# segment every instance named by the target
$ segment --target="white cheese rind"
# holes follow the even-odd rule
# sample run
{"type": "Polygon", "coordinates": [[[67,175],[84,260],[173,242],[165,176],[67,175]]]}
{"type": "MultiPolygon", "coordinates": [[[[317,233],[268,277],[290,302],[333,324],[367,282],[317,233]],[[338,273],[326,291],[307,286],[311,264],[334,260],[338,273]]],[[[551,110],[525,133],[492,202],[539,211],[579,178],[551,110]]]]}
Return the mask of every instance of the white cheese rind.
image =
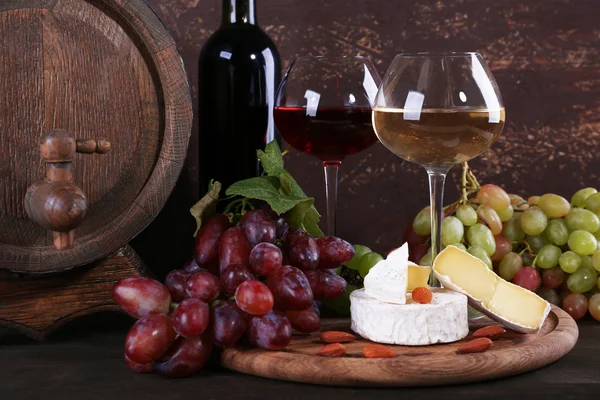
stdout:
{"type": "Polygon", "coordinates": [[[364,280],[364,287],[367,294],[372,297],[383,302],[398,304],[406,304],[406,295],[408,284],[408,247],[405,243],[403,246],[390,253],[386,259],[379,262],[370,269],[364,280]]]}
{"type": "Polygon", "coordinates": [[[466,337],[469,331],[467,309],[467,298],[462,294],[443,289],[432,289],[433,296],[431,304],[420,304],[413,301],[411,293],[407,294],[407,303],[403,305],[386,303],[373,298],[367,295],[363,288],[352,292],[350,296],[351,304],[351,324],[352,330],[361,336],[372,341],[381,343],[403,345],[425,345],[454,342],[466,337]]]}

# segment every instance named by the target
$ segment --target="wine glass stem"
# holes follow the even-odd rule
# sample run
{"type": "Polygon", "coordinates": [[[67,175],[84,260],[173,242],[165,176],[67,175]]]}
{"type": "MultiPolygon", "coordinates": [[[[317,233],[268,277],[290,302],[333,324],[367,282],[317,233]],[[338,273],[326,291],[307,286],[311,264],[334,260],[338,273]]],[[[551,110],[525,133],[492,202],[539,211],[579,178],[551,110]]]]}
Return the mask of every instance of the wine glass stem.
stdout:
{"type": "Polygon", "coordinates": [[[327,212],[327,230],[326,235],[335,236],[336,232],[336,211],[338,187],[338,172],[341,163],[331,162],[323,162],[325,177],[325,181],[327,212]]]}
{"type": "MultiPolygon", "coordinates": [[[[446,176],[448,169],[442,168],[426,167],[429,179],[430,199],[431,227],[431,258],[432,262],[441,250],[441,230],[443,206],[443,195],[446,176]]],[[[439,287],[441,286],[432,272],[430,279],[430,285],[433,287],[439,287]]]]}

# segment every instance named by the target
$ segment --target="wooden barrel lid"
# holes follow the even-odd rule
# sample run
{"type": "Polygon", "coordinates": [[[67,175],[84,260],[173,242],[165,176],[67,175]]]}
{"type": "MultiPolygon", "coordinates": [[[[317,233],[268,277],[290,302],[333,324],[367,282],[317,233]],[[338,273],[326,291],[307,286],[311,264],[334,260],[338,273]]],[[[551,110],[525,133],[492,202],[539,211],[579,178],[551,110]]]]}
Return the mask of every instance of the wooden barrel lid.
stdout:
{"type": "Polygon", "coordinates": [[[0,268],[28,272],[48,272],[77,266],[105,257],[126,243],[147,226],[160,210],[173,188],[183,165],[191,132],[192,108],[188,80],[173,39],[151,9],[141,0],[3,0],[0,4],[0,146],[0,268]],[[67,250],[56,250],[53,246],[52,234],[29,219],[25,209],[24,200],[27,189],[33,182],[44,177],[44,166],[40,152],[40,141],[44,133],[54,129],[67,129],[77,138],[106,139],[112,143],[112,152],[102,155],[76,155],[73,168],[74,183],[87,195],[88,209],[84,222],[75,232],[75,247],[67,250]]]}

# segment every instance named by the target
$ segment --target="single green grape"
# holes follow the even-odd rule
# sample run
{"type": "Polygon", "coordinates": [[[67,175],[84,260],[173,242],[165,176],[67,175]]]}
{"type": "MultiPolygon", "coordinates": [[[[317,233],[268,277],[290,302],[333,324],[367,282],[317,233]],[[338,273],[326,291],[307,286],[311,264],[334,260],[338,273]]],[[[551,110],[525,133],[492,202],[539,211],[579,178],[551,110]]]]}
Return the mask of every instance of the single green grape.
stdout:
{"type": "Polygon", "coordinates": [[[575,272],[570,275],[567,280],[567,285],[571,292],[576,293],[584,293],[592,290],[597,283],[598,276],[597,272],[593,269],[589,268],[580,268],[575,272]]]}
{"type": "Polygon", "coordinates": [[[465,204],[457,208],[455,215],[461,222],[465,226],[469,227],[477,223],[477,218],[478,220],[477,214],[474,208],[470,204],[465,204]]]}
{"type": "Polygon", "coordinates": [[[580,268],[582,262],[582,258],[576,253],[572,251],[565,251],[559,258],[558,262],[560,267],[564,272],[568,273],[572,273],[576,271],[580,268]]]}
{"type": "Polygon", "coordinates": [[[421,266],[432,266],[433,262],[431,252],[429,252],[426,254],[420,259],[418,264],[421,266]]]}
{"type": "Polygon", "coordinates": [[[596,250],[593,255],[592,258],[592,265],[595,270],[600,272],[600,250],[596,250]]]}
{"type": "Polygon", "coordinates": [[[472,255],[478,258],[483,261],[487,265],[489,269],[493,269],[493,264],[489,256],[485,250],[481,247],[477,246],[470,246],[467,251],[472,255]]]}
{"type": "Polygon", "coordinates": [[[570,249],[583,256],[593,254],[597,248],[597,241],[595,237],[589,232],[582,230],[574,230],[570,235],[568,241],[568,245],[570,249]]]}
{"type": "Polygon", "coordinates": [[[361,257],[359,262],[358,271],[360,275],[364,278],[368,274],[369,270],[373,267],[380,261],[384,259],[382,255],[378,253],[374,252],[368,252],[361,257]]]}
{"type": "Polygon", "coordinates": [[[586,256],[581,256],[581,264],[580,268],[593,268],[592,256],[588,255],[586,256]]]}
{"type": "Polygon", "coordinates": [[[560,246],[567,244],[569,236],[569,231],[565,222],[561,219],[554,219],[549,221],[544,234],[550,241],[553,244],[560,246]]]}
{"type": "Polygon", "coordinates": [[[355,251],[355,255],[354,256],[351,260],[346,263],[346,265],[349,269],[358,270],[360,259],[363,255],[372,252],[372,251],[369,247],[362,245],[355,244],[357,245],[353,245],[355,251]]]}
{"type": "Polygon", "coordinates": [[[452,243],[451,245],[456,247],[464,251],[468,251],[467,250],[464,244],[460,243],[452,243]]]}
{"type": "Polygon", "coordinates": [[[571,208],[570,204],[567,199],[561,196],[555,194],[550,193],[542,195],[538,201],[538,206],[544,213],[547,217],[552,218],[557,218],[562,217],[568,214],[571,208]]]}
{"type": "Polygon", "coordinates": [[[441,236],[442,245],[445,246],[455,243],[461,242],[463,238],[464,234],[464,227],[461,221],[456,217],[452,216],[448,216],[442,221],[441,236]]]}
{"type": "Polygon", "coordinates": [[[416,216],[413,222],[413,229],[416,234],[423,236],[427,236],[431,234],[431,221],[430,208],[429,206],[422,209],[416,216]]]}
{"type": "Polygon", "coordinates": [[[503,226],[502,235],[506,238],[513,243],[520,242],[524,240],[526,235],[521,226],[521,215],[517,215],[512,218],[504,223],[503,226]]]}
{"type": "Polygon", "coordinates": [[[537,253],[538,252],[546,245],[551,244],[549,240],[546,236],[542,234],[543,235],[531,236],[527,236],[526,240],[529,245],[533,251],[537,253]]]}
{"type": "Polygon", "coordinates": [[[553,267],[557,265],[560,257],[562,253],[561,249],[557,246],[549,244],[542,247],[539,251],[536,260],[536,265],[542,268],[548,269],[553,267]]]}
{"type": "Polygon", "coordinates": [[[525,233],[532,236],[541,234],[545,230],[548,223],[548,218],[542,210],[538,208],[530,208],[523,213],[521,217],[521,227],[525,233]]]}
{"type": "Polygon", "coordinates": [[[511,252],[506,254],[499,264],[499,273],[502,278],[508,281],[512,281],[515,276],[519,270],[523,267],[523,262],[522,258],[519,254],[514,252],[511,252]]]}
{"type": "Polygon", "coordinates": [[[508,221],[509,220],[513,217],[514,213],[514,211],[512,205],[511,205],[500,211],[497,211],[498,216],[499,216],[501,221],[504,222],[508,221]]]}
{"type": "Polygon", "coordinates": [[[573,206],[580,207],[585,207],[585,203],[588,198],[592,195],[598,192],[597,191],[596,189],[591,187],[587,187],[589,188],[584,188],[579,190],[572,196],[571,203],[573,206]]]}
{"type": "Polygon", "coordinates": [[[600,212],[600,193],[595,193],[591,195],[585,200],[585,208],[597,214],[598,213],[600,212]]]}
{"type": "Polygon", "coordinates": [[[467,233],[467,240],[470,245],[473,246],[482,248],[487,254],[489,256],[493,255],[496,249],[496,245],[494,237],[490,229],[486,226],[482,224],[478,223],[468,228],[467,233]]]}
{"type": "Polygon", "coordinates": [[[584,230],[593,233],[600,229],[600,220],[597,215],[590,211],[582,208],[573,208],[569,213],[569,214],[565,216],[564,220],[567,226],[570,231],[580,230],[584,230]]]}

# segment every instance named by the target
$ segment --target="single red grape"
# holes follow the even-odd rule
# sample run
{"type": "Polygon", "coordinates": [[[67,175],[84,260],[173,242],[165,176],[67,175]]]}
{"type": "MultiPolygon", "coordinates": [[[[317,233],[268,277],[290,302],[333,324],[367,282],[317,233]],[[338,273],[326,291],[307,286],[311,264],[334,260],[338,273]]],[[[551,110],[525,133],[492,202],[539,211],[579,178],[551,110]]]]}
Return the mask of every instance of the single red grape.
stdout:
{"type": "Polygon", "coordinates": [[[197,263],[195,259],[195,257],[192,257],[184,264],[183,269],[187,272],[191,274],[198,272],[208,271],[204,268],[200,267],[197,263]]]}
{"type": "Polygon", "coordinates": [[[287,263],[305,271],[313,269],[319,264],[319,248],[314,238],[312,238],[306,231],[295,229],[297,230],[291,230],[287,235],[285,241],[285,246],[287,259],[287,263]]]}
{"type": "Polygon", "coordinates": [[[205,303],[198,299],[190,298],[181,302],[174,310],[172,316],[174,329],[179,335],[187,338],[191,338],[201,335],[206,329],[210,320],[210,313],[209,306],[205,303]]]}
{"type": "Polygon", "coordinates": [[[300,332],[307,333],[317,332],[320,328],[320,317],[317,313],[312,306],[306,310],[298,311],[292,311],[290,310],[286,311],[286,315],[291,324],[292,328],[300,332]]]}
{"type": "Polygon", "coordinates": [[[273,295],[277,309],[282,310],[303,310],[311,306],[313,301],[313,293],[309,282],[304,273],[299,269],[295,267],[286,265],[280,268],[279,272],[267,278],[267,284],[273,295]]]}
{"type": "Polygon", "coordinates": [[[313,294],[314,299],[320,301],[334,298],[344,293],[346,286],[346,280],[331,270],[313,270],[304,272],[310,284],[313,294]]]}
{"type": "Polygon", "coordinates": [[[159,282],[149,278],[143,277],[136,277],[134,278],[127,278],[120,281],[115,284],[112,290],[112,297],[117,304],[127,313],[132,316],[139,319],[156,314],[168,314],[171,300],[170,293],[166,287],[159,282]]]}
{"type": "Polygon", "coordinates": [[[220,303],[211,309],[211,322],[209,326],[209,332],[214,344],[220,347],[232,347],[240,340],[246,330],[246,314],[239,308],[235,302],[230,301],[220,303]]]}
{"type": "Polygon", "coordinates": [[[170,316],[163,314],[157,314],[138,320],[130,329],[126,337],[125,348],[125,353],[130,360],[141,364],[153,361],[161,357],[168,349],[175,340],[176,334],[173,328],[173,324],[170,316]]]}
{"type": "Polygon", "coordinates": [[[571,293],[564,298],[562,307],[564,311],[568,313],[574,320],[578,320],[582,318],[586,314],[588,306],[588,300],[585,295],[578,293],[571,293]]]}
{"type": "MultiPolygon", "coordinates": [[[[414,249],[409,248],[409,260],[414,263],[418,264],[423,257],[428,253],[430,246],[429,246],[425,244],[418,244],[420,245],[416,245],[414,249]]],[[[412,228],[412,223],[411,225],[411,230],[412,228]]]]}
{"type": "Polygon", "coordinates": [[[136,362],[132,360],[125,353],[124,358],[126,364],[129,369],[135,372],[142,373],[150,373],[154,372],[154,366],[153,362],[139,363],[136,362]]]}
{"type": "Polygon", "coordinates": [[[331,236],[327,236],[325,237],[317,238],[316,242],[319,249],[319,259],[318,268],[327,269],[336,268],[351,260],[355,256],[355,251],[352,245],[346,241],[340,238],[331,236]]]}
{"type": "Polygon", "coordinates": [[[405,230],[403,236],[403,242],[408,243],[409,250],[413,250],[419,245],[425,244],[430,237],[426,235],[419,235],[415,233],[411,222],[405,230]]]}
{"type": "Polygon", "coordinates": [[[542,272],[542,281],[545,287],[552,289],[559,288],[565,280],[565,274],[563,270],[559,267],[552,267],[554,268],[547,269],[542,272]]]}
{"type": "Polygon", "coordinates": [[[172,271],[166,276],[164,284],[168,290],[171,296],[172,301],[176,302],[180,302],[187,298],[186,287],[187,279],[191,274],[184,270],[178,269],[172,271]]]}
{"type": "Polygon", "coordinates": [[[280,239],[285,237],[289,231],[289,225],[287,221],[286,221],[284,217],[280,217],[275,220],[276,226],[276,237],[280,239]]]}
{"type": "Polygon", "coordinates": [[[242,264],[231,264],[224,268],[221,274],[221,282],[223,289],[224,293],[229,297],[234,296],[237,288],[242,282],[255,279],[254,275],[251,272],[246,265],[242,264]]]}
{"type": "Polygon", "coordinates": [[[235,295],[235,300],[238,306],[244,311],[253,315],[263,315],[270,311],[273,307],[274,303],[274,299],[273,295],[267,286],[261,282],[256,280],[249,280],[240,284],[237,289],[235,295]]]}
{"type": "Polygon", "coordinates": [[[495,235],[494,237],[496,245],[496,249],[494,253],[491,257],[492,262],[500,262],[504,257],[508,253],[512,252],[512,243],[505,237],[501,235],[495,235]]]}
{"type": "Polygon", "coordinates": [[[227,230],[222,236],[219,242],[219,254],[220,272],[227,266],[231,264],[248,264],[249,260],[249,256],[251,248],[246,239],[244,232],[241,227],[234,227],[227,230]]]}
{"type": "Polygon", "coordinates": [[[550,303],[560,307],[562,302],[558,294],[555,289],[553,289],[546,287],[541,287],[538,291],[538,295],[550,303]]]}
{"type": "Polygon", "coordinates": [[[268,203],[265,203],[262,208],[262,209],[270,219],[275,220],[279,217],[278,215],[272,208],[268,203]]]}
{"type": "Polygon", "coordinates": [[[283,312],[277,310],[273,310],[266,314],[261,316],[255,316],[250,319],[247,334],[249,340],[255,346],[270,350],[280,350],[284,348],[290,343],[292,336],[292,328],[290,323],[283,312]]]}
{"type": "Polygon", "coordinates": [[[274,243],[276,236],[276,224],[274,220],[270,218],[264,210],[260,209],[256,209],[246,212],[240,222],[240,226],[243,230],[250,246],[254,246],[262,242],[274,243]]]}
{"type": "Polygon", "coordinates": [[[158,374],[166,377],[177,378],[190,376],[204,367],[211,355],[213,346],[207,335],[203,335],[190,339],[178,338],[168,351],[160,360],[155,363],[155,368],[158,374]]]}
{"type": "Polygon", "coordinates": [[[536,291],[542,281],[538,272],[535,268],[531,267],[523,267],[517,272],[512,282],[515,284],[531,291],[536,291]]]}
{"type": "Polygon", "coordinates": [[[229,229],[231,225],[228,217],[223,214],[217,214],[208,219],[201,227],[195,239],[195,258],[198,265],[199,266],[212,272],[216,272],[218,268],[219,246],[220,239],[225,232],[229,229]]]}
{"type": "Polygon", "coordinates": [[[189,297],[196,298],[206,303],[209,303],[218,298],[221,292],[221,284],[218,278],[214,275],[208,272],[200,272],[192,274],[188,279],[186,286],[186,291],[189,297]]]}
{"type": "Polygon", "coordinates": [[[261,276],[272,276],[282,265],[283,256],[281,250],[276,245],[269,243],[260,243],[251,250],[249,262],[251,267],[254,272],[261,276]]]}

